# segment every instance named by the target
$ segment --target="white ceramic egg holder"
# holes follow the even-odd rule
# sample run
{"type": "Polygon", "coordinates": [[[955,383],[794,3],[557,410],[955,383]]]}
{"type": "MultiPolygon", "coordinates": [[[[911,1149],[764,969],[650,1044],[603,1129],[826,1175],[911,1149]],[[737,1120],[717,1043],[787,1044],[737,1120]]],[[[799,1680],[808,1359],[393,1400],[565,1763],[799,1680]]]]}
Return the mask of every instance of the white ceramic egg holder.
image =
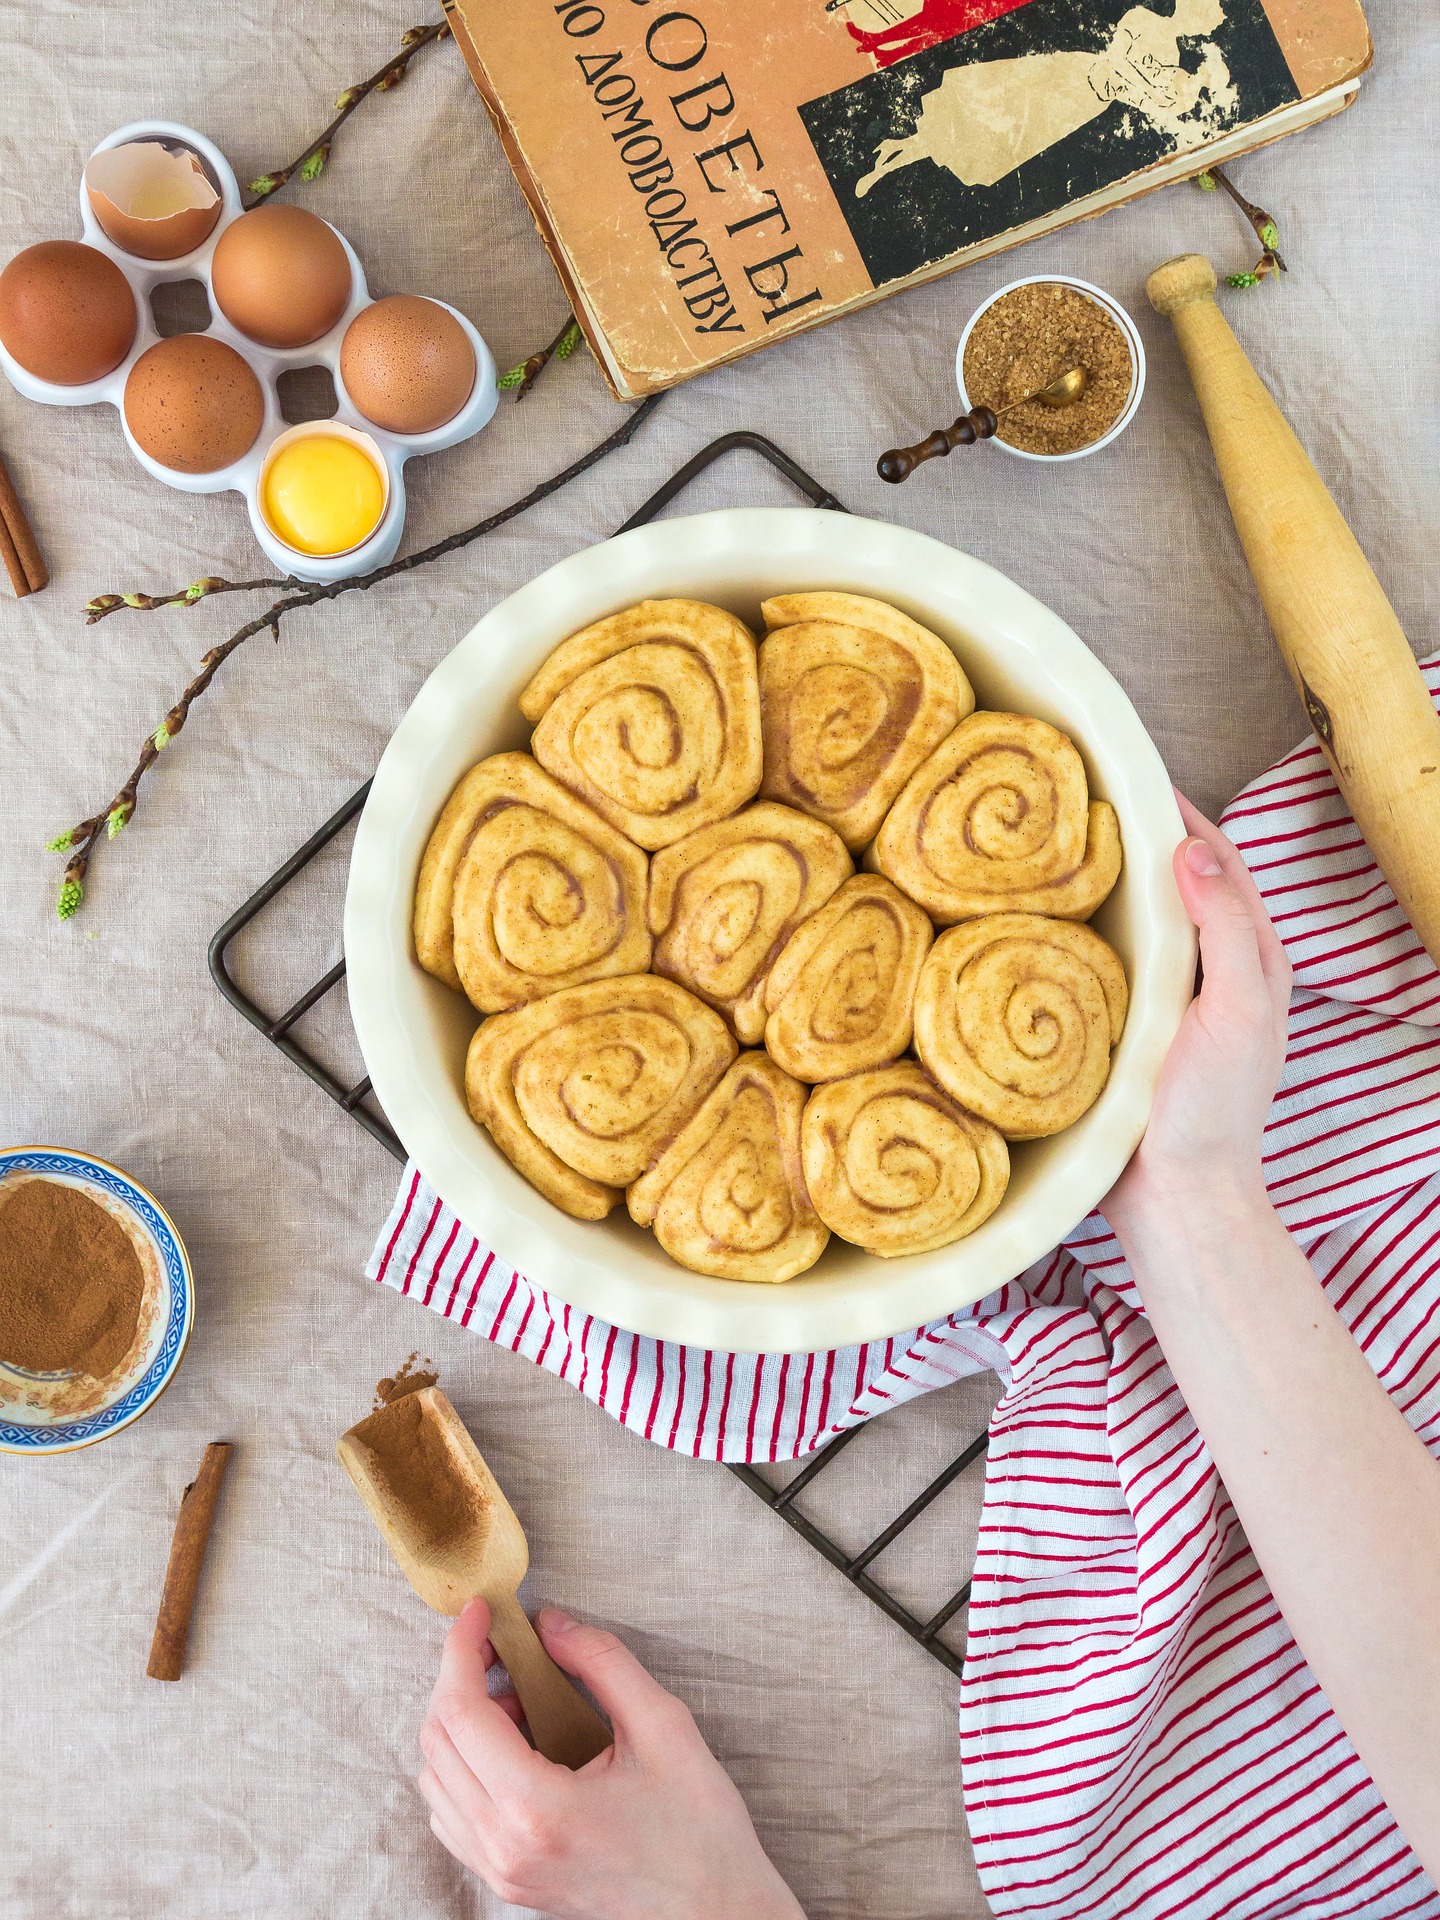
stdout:
{"type": "Polygon", "coordinates": [[[351,267],[351,296],[336,326],[307,346],[284,349],[265,348],[233,328],[220,310],[211,286],[211,263],[220,235],[243,211],[237,179],[221,152],[204,136],[176,123],[144,120],[119,129],[97,145],[96,154],[146,137],[184,145],[203,159],[222,198],[218,223],[201,247],[170,261],[146,261],[124,251],[106,237],[89,204],[83,176],[79,196],[85,243],[112,259],[125,275],[136,298],[138,324],[134,343],[121,364],[102,379],[74,387],[42,381],[22,368],[0,345],[0,366],[21,395],[46,404],[72,406],[108,402],[118,409],[129,450],[146,470],[169,486],[193,494],[235,490],[245,495],[255,538],[279,570],[309,581],[325,582],[362,575],[393,560],[402,535],[406,509],[403,469],[407,459],[458,444],[485,427],[497,408],[498,391],[495,361],[482,337],[464,314],[437,300],[460,323],[474,350],[477,375],[468,401],[453,419],[429,433],[404,435],[388,432],[365,418],[346,393],[339,366],[341,341],[350,323],[372,300],[360,262],[345,236],[337,234],[351,267]],[[124,417],[123,392],[134,362],[161,337],[154,326],[149,297],[156,284],[197,279],[204,285],[213,318],[205,333],[235,348],[257,373],[264,400],[264,421],[255,442],[241,460],[210,473],[188,474],[164,467],[137,444],[124,417]],[[321,430],[336,424],[367,436],[380,451],[386,468],[386,504],[379,524],[363,543],[334,556],[304,555],[276,538],[260,508],[260,480],[269,452],[282,434],[321,430]],[[290,428],[281,415],[275,379],[285,370],[322,365],[332,376],[339,407],[332,419],[290,428]]]}

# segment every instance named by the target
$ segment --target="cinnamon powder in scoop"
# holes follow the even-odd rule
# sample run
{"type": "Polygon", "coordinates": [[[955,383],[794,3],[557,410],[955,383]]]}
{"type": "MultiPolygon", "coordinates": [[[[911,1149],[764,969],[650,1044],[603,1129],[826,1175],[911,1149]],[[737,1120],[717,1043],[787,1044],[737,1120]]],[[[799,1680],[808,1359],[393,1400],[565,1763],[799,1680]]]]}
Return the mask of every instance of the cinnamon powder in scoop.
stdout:
{"type": "Polygon", "coordinates": [[[29,1372],[50,1373],[73,1370],[102,1380],[124,1362],[135,1341],[144,1292],[144,1275],[136,1249],[122,1226],[84,1191],[43,1177],[14,1183],[8,1196],[0,1189],[0,1359],[29,1372]]]}
{"type": "Polygon", "coordinates": [[[358,1424],[351,1433],[371,1451],[374,1477],[408,1517],[417,1551],[439,1549],[467,1531],[484,1513],[484,1497],[457,1460],[443,1427],[415,1394],[404,1394],[358,1424]]]}

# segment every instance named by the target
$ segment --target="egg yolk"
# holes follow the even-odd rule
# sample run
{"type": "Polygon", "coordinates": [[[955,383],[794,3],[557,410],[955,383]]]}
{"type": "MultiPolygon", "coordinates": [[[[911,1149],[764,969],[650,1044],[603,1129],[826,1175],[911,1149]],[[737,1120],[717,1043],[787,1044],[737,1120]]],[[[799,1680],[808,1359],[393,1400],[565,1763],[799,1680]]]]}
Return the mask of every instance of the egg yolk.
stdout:
{"type": "Polygon", "coordinates": [[[318,556],[339,554],[361,543],[373,532],[383,514],[384,484],[375,463],[359,446],[334,434],[317,433],[291,441],[277,453],[265,476],[262,503],[265,518],[278,537],[299,552],[318,556]]]}

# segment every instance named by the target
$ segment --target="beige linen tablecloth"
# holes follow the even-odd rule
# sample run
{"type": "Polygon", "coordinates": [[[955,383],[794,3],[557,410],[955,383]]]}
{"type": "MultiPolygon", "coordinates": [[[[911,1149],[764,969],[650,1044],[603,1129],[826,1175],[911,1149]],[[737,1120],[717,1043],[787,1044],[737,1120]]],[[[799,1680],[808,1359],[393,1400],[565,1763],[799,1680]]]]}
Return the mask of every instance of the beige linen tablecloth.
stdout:
{"type": "MultiPolygon", "coordinates": [[[[145,788],[135,824],[100,858],[82,916],[60,926],[47,838],[106,799],[206,648],[233,630],[249,601],[82,625],[89,595],[259,570],[238,496],[191,499],[154,483],[129,459],[111,411],[39,409],[0,385],[0,439],[56,575],[44,597],[0,604],[4,1136],[90,1148],[154,1188],[186,1234],[198,1275],[197,1330],[177,1385],[139,1425],[93,1450],[49,1462],[0,1456],[0,1906],[2,1920],[429,1919],[507,1913],[432,1841],[410,1779],[442,1628],[404,1586],[333,1457],[336,1435],[369,1407],[372,1383],[417,1347],[431,1356],[530,1530],[532,1604],[554,1599],[610,1623],[684,1697],[745,1792],[763,1838],[815,1920],[948,1920],[985,1913],[962,1831],[952,1681],[727,1474],[644,1446],[551,1378],[362,1281],[361,1267],[397,1176],[393,1162],[246,1027],[209,985],[204,946],[219,922],[363,780],[425,674],[486,608],[555,559],[607,535],[680,461],[727,428],[766,430],[859,511],[904,521],[997,565],[1064,615],[1129,690],[1179,782],[1212,809],[1303,731],[1239,552],[1172,339],[1143,303],[1144,273],[1170,252],[1201,247],[1231,270],[1252,262],[1253,238],[1227,203],[1181,186],[742,363],[675,393],[613,462],[504,532],[411,578],[297,617],[234,659],[145,788]],[[1079,272],[1129,304],[1151,355],[1148,395],[1128,435],[1097,458],[1046,471],[983,447],[890,490],[873,476],[876,453],[954,415],[953,344],[978,299],[1019,272],[1079,272]],[[177,1499],[213,1437],[238,1443],[182,1685],[149,1683],[143,1669],[177,1499]]],[[[1375,0],[1376,71],[1349,115],[1236,164],[1236,180],[1279,219],[1290,278],[1231,302],[1233,320],[1352,519],[1417,647],[1436,645],[1435,180],[1440,23],[1433,0],[1375,0]]],[[[42,6],[0,3],[0,234],[5,250],[74,230],[77,171],[105,131],[145,114],[207,131],[246,177],[291,157],[424,8],[267,6],[256,0],[42,6]]],[[[564,301],[454,47],[441,46],[345,129],[324,179],[295,193],[351,237],[376,291],[427,290],[463,307],[509,366],[555,333],[564,301]]],[[[621,416],[582,352],[473,443],[410,467],[410,544],[421,544],[493,510],[600,438],[621,416]]],[[[993,1381],[939,1393],[861,1434],[842,1468],[842,1537],[859,1545],[985,1420],[993,1381]]],[[[976,1468],[878,1570],[918,1607],[948,1594],[968,1568],[980,1492],[976,1468]]],[[[297,985],[337,955],[342,860],[282,919],[285,980],[297,985]]],[[[744,457],[704,478],[690,508],[789,497],[744,457]]]]}

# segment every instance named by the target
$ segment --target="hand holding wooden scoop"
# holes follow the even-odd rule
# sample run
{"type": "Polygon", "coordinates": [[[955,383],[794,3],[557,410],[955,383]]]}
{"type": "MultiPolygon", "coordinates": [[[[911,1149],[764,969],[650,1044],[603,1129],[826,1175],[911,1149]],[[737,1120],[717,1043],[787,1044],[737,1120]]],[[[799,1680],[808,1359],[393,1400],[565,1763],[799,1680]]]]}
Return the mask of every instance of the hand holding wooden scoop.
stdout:
{"type": "Polygon", "coordinates": [[[484,1597],[491,1611],[490,1638],[516,1689],[537,1748],[547,1758],[575,1769],[605,1750],[613,1740],[607,1727],[546,1653],[519,1602],[516,1591],[528,1568],[528,1548],[523,1528],[446,1395],[435,1387],[400,1398],[351,1428],[338,1443],[337,1453],[404,1573],[422,1599],[439,1613],[456,1617],[471,1598],[484,1597]]]}

